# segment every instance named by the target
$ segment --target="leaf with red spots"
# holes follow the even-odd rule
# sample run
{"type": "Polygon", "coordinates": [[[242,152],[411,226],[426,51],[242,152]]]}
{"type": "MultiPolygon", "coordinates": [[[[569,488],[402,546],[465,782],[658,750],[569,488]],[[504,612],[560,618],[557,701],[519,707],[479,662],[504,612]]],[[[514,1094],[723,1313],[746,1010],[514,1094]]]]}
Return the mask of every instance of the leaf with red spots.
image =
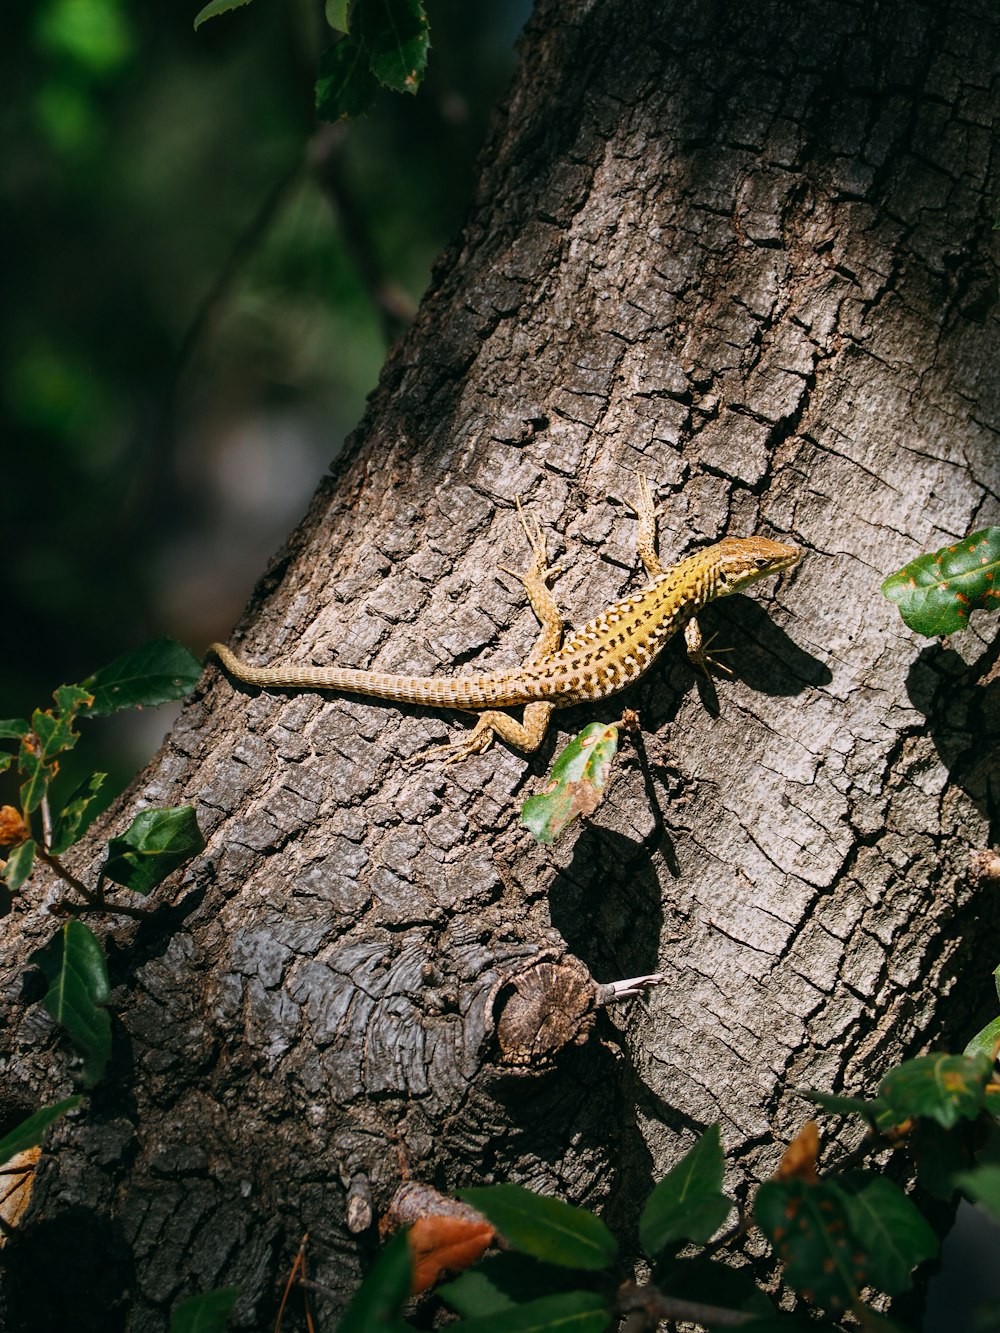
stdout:
{"type": "Polygon", "coordinates": [[[521,812],[521,822],[539,842],[550,845],[575,817],[592,814],[604,797],[618,745],[619,724],[605,725],[594,722],[577,735],[563,751],[554,763],[545,791],[524,801],[521,812]]]}
{"type": "Polygon", "coordinates": [[[967,628],[969,613],[975,609],[1000,610],[1000,527],[989,527],[971,534],[961,542],[920,556],[886,579],[881,586],[884,595],[897,604],[904,622],[914,631],[927,637],[950,634],[967,628]]]}
{"type": "Polygon", "coordinates": [[[930,1225],[907,1196],[891,1180],[873,1173],[859,1172],[841,1177],[837,1183],[849,1220],[851,1231],[869,1255],[868,1278],[871,1284],[892,1296],[899,1295],[910,1288],[912,1271],[921,1263],[936,1256],[939,1248],[937,1238],[930,1225]]]}
{"type": "Polygon", "coordinates": [[[812,1184],[795,1179],[788,1181],[769,1180],[758,1189],[754,1207],[756,1221],[771,1243],[784,1266],[787,1282],[809,1302],[834,1312],[846,1310],[857,1300],[859,1288],[870,1281],[868,1274],[869,1258],[852,1233],[842,1195],[836,1187],[826,1184],[812,1184]]]}

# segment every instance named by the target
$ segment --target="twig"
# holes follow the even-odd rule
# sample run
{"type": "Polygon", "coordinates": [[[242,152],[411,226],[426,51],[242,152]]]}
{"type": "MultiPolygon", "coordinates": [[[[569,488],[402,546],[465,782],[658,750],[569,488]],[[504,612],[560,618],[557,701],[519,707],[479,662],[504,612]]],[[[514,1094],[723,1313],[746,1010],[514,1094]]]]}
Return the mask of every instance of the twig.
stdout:
{"type": "Polygon", "coordinates": [[[660,1322],[666,1320],[684,1320],[714,1327],[740,1327],[750,1323],[756,1316],[748,1312],[691,1301],[665,1295],[652,1285],[641,1286],[628,1282],[620,1288],[616,1304],[619,1312],[625,1314],[638,1313],[645,1316],[650,1327],[654,1327],[660,1322]]]}
{"type": "Polygon", "coordinates": [[[415,307],[407,294],[385,277],[360,208],[344,177],[339,160],[339,149],[343,136],[343,127],[323,124],[315,133],[309,145],[308,156],[315,178],[331,205],[342,228],[344,240],[354,259],[363,285],[379,315],[385,340],[389,344],[410,323],[415,313],[415,307]]]}
{"type": "Polygon", "coordinates": [[[58,858],[38,844],[36,848],[36,856],[60,878],[84,898],[85,902],[95,909],[100,909],[103,905],[102,900],[79,879],[68,870],[58,858]]]}
{"type": "Polygon", "coordinates": [[[174,361],[172,383],[175,388],[181,379],[195,350],[226,304],[245,264],[278,213],[303,171],[303,162],[299,159],[274,183],[234,245],[229,257],[221,269],[181,340],[174,361]]]}

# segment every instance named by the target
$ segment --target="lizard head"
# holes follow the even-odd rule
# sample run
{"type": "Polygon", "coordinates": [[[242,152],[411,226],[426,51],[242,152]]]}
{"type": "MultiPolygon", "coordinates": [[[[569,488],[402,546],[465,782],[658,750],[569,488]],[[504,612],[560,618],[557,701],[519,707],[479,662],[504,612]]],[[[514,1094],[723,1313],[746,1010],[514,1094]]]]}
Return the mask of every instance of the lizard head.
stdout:
{"type": "Polygon", "coordinates": [[[725,538],[712,548],[718,559],[717,596],[740,591],[749,585],[795,565],[803,555],[802,549],[757,536],[750,538],[725,538]]]}

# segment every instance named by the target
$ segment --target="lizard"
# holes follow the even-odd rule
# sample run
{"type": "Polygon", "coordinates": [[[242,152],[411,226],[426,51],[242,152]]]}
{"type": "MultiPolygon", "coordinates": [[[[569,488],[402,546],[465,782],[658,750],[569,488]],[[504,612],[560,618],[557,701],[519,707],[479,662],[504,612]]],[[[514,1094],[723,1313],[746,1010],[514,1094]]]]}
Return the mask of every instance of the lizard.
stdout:
{"type": "Polygon", "coordinates": [[[672,635],[682,631],[690,660],[707,672],[708,666],[733,674],[708,653],[695,617],[705,605],[797,564],[803,550],[760,536],[745,538],[726,537],[668,567],[657,556],[657,511],[646,476],[639,474],[637,500],[628,504],[638,518],[637,552],[649,578],[647,586],[615,602],[564,639],[564,622],[547,583],[563,569],[549,564],[545,539],[537,520],[528,521],[518,500],[517,510],[533,559],[525,572],[498,567],[521,582],[540,627],[534,646],[521,666],[461,677],[413,677],[361,669],[280,664],[254,667],[238,658],[226,645],[214,643],[208,648],[231,677],[254,687],[308,690],[335,690],[395,702],[479,712],[475,726],[463,739],[423,751],[420,760],[443,754],[447,763],[484,752],[496,737],[528,755],[541,745],[554,708],[599,701],[620,692],[647,673],[672,635]],[[524,706],[522,722],[497,709],[524,706]]]}

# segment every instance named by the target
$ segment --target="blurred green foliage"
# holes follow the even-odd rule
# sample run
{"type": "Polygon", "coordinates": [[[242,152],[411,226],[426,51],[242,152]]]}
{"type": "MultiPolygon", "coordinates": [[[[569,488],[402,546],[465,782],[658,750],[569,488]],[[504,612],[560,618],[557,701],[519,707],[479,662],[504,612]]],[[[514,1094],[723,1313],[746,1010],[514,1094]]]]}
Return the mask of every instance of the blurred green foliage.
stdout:
{"type": "MultiPolygon", "coordinates": [[[[0,666],[0,713],[27,714],[58,682],[78,680],[142,640],[169,632],[199,652],[210,637],[226,637],[265,561],[300,515],[324,469],[356,421],[385,356],[387,317],[376,308],[356,243],[360,233],[374,269],[402,307],[420,298],[434,257],[461,222],[488,113],[508,80],[526,4],[431,0],[432,49],[427,78],[417,98],[382,96],[369,118],[337,130],[331,152],[351,225],[308,170],[317,61],[330,36],[320,0],[263,0],[193,32],[196,11],[172,0],[40,0],[8,17],[14,31],[0,55],[9,112],[2,122],[0,243],[7,262],[0,316],[0,386],[8,524],[3,577],[9,646],[0,666]]],[[[118,753],[88,759],[124,780],[137,761],[118,753]]]]}

